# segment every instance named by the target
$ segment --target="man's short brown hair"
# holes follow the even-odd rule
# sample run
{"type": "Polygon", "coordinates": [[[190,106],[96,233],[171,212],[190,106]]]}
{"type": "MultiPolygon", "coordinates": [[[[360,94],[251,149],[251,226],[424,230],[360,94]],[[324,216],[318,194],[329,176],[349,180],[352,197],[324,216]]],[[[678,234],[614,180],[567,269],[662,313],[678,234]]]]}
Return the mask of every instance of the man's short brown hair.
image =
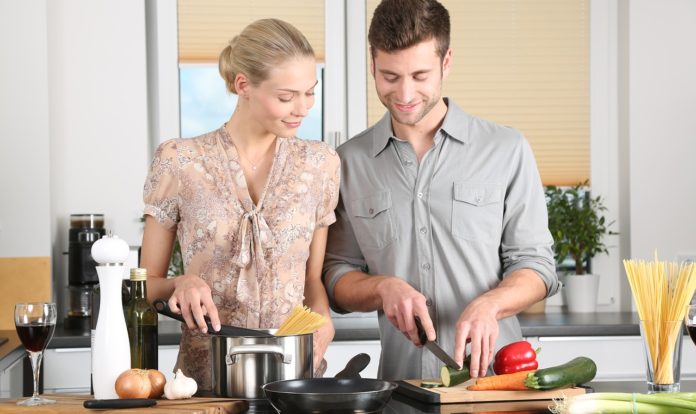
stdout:
{"type": "Polygon", "coordinates": [[[382,0],[375,10],[370,26],[368,36],[373,59],[379,49],[389,53],[409,48],[419,43],[436,38],[438,54],[442,60],[449,48],[450,36],[450,21],[449,14],[446,8],[436,0],[382,0]]]}

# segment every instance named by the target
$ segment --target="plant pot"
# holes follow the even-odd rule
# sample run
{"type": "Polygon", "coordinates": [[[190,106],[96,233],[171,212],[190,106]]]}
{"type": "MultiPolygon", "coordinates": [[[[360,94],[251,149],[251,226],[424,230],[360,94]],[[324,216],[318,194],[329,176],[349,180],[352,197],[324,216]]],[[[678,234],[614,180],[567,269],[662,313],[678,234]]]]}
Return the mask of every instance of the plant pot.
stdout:
{"type": "Polygon", "coordinates": [[[589,274],[580,275],[572,274],[565,276],[563,291],[565,296],[565,302],[570,313],[590,313],[596,311],[596,307],[599,282],[599,275],[589,274]]]}

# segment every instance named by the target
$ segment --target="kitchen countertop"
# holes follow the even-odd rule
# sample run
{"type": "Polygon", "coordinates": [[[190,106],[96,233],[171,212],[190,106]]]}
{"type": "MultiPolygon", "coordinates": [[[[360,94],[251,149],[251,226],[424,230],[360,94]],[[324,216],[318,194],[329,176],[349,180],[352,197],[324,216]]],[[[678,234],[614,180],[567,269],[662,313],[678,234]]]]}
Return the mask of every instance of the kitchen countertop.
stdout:
{"type": "MultiPolygon", "coordinates": [[[[573,336],[640,336],[638,314],[628,312],[608,313],[574,314],[562,313],[524,314],[519,315],[523,337],[573,336]]],[[[376,317],[357,316],[353,317],[349,315],[333,319],[336,329],[335,341],[376,340],[380,339],[376,317]]],[[[83,325],[66,323],[63,319],[57,325],[54,336],[49,344],[49,348],[78,348],[90,346],[89,329],[83,325]]],[[[178,345],[180,338],[180,322],[166,318],[159,321],[159,345],[178,345]]],[[[0,337],[7,337],[11,340],[0,346],[0,360],[16,349],[21,346],[14,330],[0,331],[0,337]]]]}

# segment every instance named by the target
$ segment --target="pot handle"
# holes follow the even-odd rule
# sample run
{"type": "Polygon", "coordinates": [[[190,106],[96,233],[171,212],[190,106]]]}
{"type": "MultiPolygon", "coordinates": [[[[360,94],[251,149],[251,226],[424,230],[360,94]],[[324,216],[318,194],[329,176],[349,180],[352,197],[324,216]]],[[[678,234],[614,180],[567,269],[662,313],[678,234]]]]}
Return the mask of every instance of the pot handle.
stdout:
{"type": "Polygon", "coordinates": [[[292,363],[292,354],[284,354],[284,349],[280,345],[264,344],[246,344],[242,345],[232,346],[228,349],[228,353],[226,357],[226,364],[229,365],[235,364],[237,359],[237,355],[244,354],[276,354],[280,356],[283,363],[288,364],[292,363]]]}

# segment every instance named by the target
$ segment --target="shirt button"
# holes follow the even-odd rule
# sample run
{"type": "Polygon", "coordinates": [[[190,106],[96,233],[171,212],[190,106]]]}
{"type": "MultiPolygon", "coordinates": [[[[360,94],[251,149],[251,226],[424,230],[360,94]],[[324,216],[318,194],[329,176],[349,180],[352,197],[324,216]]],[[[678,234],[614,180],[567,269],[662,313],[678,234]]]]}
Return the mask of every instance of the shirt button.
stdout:
{"type": "Polygon", "coordinates": [[[426,301],[426,305],[427,307],[431,307],[432,305],[432,301],[429,297],[426,301]]]}
{"type": "Polygon", "coordinates": [[[372,208],[371,208],[368,210],[369,214],[373,214],[374,213],[374,209],[372,208]]]}
{"type": "Polygon", "coordinates": [[[425,263],[423,264],[422,265],[422,269],[427,271],[430,270],[430,265],[429,263],[425,263]]]}
{"type": "Polygon", "coordinates": [[[427,231],[426,227],[421,227],[419,231],[420,231],[420,233],[425,235],[427,232],[427,231]]]}
{"type": "Polygon", "coordinates": [[[417,195],[418,198],[422,198],[423,197],[423,193],[422,192],[418,192],[417,195]]]}

